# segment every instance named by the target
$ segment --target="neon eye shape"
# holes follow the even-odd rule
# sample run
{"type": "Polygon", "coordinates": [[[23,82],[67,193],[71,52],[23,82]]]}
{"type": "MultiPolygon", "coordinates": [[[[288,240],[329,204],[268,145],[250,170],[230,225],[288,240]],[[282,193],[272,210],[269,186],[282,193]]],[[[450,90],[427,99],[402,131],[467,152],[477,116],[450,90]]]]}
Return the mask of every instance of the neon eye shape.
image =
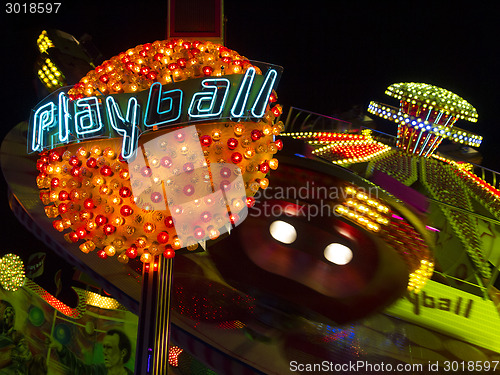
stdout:
{"type": "Polygon", "coordinates": [[[352,260],[353,256],[352,250],[348,247],[339,243],[331,243],[325,248],[324,253],[325,258],[329,261],[335,264],[340,265],[346,265],[352,260]]]}
{"type": "Polygon", "coordinates": [[[297,233],[293,225],[283,221],[278,220],[271,223],[269,229],[270,233],[273,238],[278,241],[286,244],[290,244],[295,241],[297,237],[297,233]]]}

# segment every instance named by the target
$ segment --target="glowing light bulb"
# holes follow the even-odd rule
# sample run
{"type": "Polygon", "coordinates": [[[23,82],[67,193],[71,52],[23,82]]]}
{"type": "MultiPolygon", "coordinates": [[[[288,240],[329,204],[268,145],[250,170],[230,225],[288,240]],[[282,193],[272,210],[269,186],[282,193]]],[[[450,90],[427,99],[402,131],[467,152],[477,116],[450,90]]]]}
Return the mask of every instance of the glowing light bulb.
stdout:
{"type": "Polygon", "coordinates": [[[297,233],[294,226],[286,222],[279,220],[272,222],[269,228],[270,233],[273,238],[278,241],[286,244],[290,244],[295,241],[297,237],[297,233]]]}
{"type": "Polygon", "coordinates": [[[325,248],[324,253],[325,258],[329,261],[335,264],[340,265],[346,265],[352,260],[353,256],[352,250],[348,247],[342,244],[338,243],[331,243],[325,248]]]}

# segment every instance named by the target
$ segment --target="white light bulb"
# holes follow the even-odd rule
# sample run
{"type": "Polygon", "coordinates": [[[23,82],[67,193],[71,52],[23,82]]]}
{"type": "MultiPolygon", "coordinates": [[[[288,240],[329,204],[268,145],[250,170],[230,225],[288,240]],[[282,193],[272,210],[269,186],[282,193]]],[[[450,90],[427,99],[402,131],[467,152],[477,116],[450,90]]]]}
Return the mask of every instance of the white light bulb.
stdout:
{"type": "Polygon", "coordinates": [[[340,265],[345,265],[349,263],[353,258],[353,254],[352,250],[348,247],[339,243],[332,243],[326,247],[324,251],[324,255],[327,260],[335,264],[340,265]]]}
{"type": "Polygon", "coordinates": [[[278,241],[286,244],[290,244],[294,242],[297,237],[297,233],[293,225],[283,221],[278,220],[271,223],[269,230],[272,237],[278,241]]]}

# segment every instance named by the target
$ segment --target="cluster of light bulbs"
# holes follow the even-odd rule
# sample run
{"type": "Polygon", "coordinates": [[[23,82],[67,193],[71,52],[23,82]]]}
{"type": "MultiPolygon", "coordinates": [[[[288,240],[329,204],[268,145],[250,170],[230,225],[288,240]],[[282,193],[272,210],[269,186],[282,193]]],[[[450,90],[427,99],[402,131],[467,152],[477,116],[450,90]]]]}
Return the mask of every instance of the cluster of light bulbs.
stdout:
{"type": "Polygon", "coordinates": [[[328,144],[334,142],[342,142],[365,141],[368,143],[371,141],[370,136],[365,134],[352,134],[348,133],[326,132],[293,132],[291,133],[283,133],[282,136],[287,136],[292,137],[295,139],[305,139],[308,143],[313,145],[324,144],[328,144]]]}
{"type": "Polygon", "coordinates": [[[39,78],[46,86],[50,90],[60,87],[65,86],[65,77],[54,63],[50,59],[47,55],[43,55],[41,62],[40,67],[37,72],[39,78]]]}
{"type": "MultiPolygon", "coordinates": [[[[442,138],[446,138],[455,142],[463,144],[468,146],[477,147],[481,144],[483,137],[459,128],[452,127],[454,120],[448,125],[434,124],[426,120],[403,113],[400,109],[387,105],[371,101],[369,105],[368,112],[383,118],[397,123],[403,126],[424,132],[433,134],[442,138]]],[[[425,140],[422,137],[422,142],[425,140]]]]}
{"type": "Polygon", "coordinates": [[[247,58],[221,45],[205,41],[188,41],[180,39],[171,39],[140,45],[130,49],[104,62],[86,75],[68,93],[71,98],[80,98],[86,96],[92,96],[141,91],[147,89],[155,82],[163,84],[194,78],[235,74],[244,74],[249,67],[254,67],[258,74],[262,74],[259,68],[252,65],[247,58]]]}
{"type": "Polygon", "coordinates": [[[117,300],[113,298],[100,295],[100,294],[89,291],[84,291],[86,295],[86,304],[92,306],[104,309],[115,310],[123,310],[125,309],[117,300]]]}
{"type": "Polygon", "coordinates": [[[414,104],[421,103],[431,108],[436,107],[445,111],[445,113],[453,115],[461,119],[467,120],[472,122],[476,122],[478,117],[476,109],[469,103],[459,96],[445,89],[428,84],[422,83],[407,82],[403,83],[396,83],[389,86],[385,93],[400,100],[410,101],[414,104]]]}
{"type": "Polygon", "coordinates": [[[12,292],[17,290],[24,285],[25,279],[25,273],[24,264],[22,260],[19,256],[15,254],[9,253],[0,258],[0,284],[2,287],[4,289],[12,292]]]}
{"type": "Polygon", "coordinates": [[[37,40],[37,45],[39,49],[42,54],[46,52],[49,49],[54,47],[53,43],[48,36],[47,31],[43,30],[39,36],[37,40]]]}
{"type": "MultiPolygon", "coordinates": [[[[463,189],[457,189],[455,185],[459,185],[464,188],[464,179],[460,178],[452,169],[451,165],[442,163],[434,159],[427,159],[422,165],[422,182],[426,188],[434,197],[440,201],[445,201],[450,204],[455,204],[449,200],[451,196],[456,200],[461,198],[461,201],[465,203],[466,207],[461,207],[473,212],[469,197],[463,189]],[[456,183],[454,184],[444,185],[436,181],[438,175],[443,183],[448,183],[448,179],[456,183]],[[442,194],[443,191],[453,192],[453,194],[442,194]]],[[[491,271],[487,262],[484,258],[480,245],[481,241],[474,221],[464,213],[447,207],[441,207],[443,213],[459,238],[470,257],[482,276],[488,279],[491,277],[491,271]]]]}
{"type": "MultiPolygon", "coordinates": [[[[259,122],[200,123],[185,142],[182,127],[143,135],[139,141],[140,145],[151,144],[151,140],[174,133],[179,137],[168,142],[157,140],[156,151],[147,155],[149,166],[134,172],[120,156],[120,142],[115,139],[85,142],[77,145],[69,145],[42,154],[36,165],[40,173],[36,180],[47,216],[54,219],[53,227],[60,232],[66,232],[65,237],[69,242],[78,243],[81,251],[87,253],[95,251],[103,259],[116,255],[120,262],[125,263],[137,257],[144,262],[151,262],[155,255],[174,256],[176,250],[184,247],[192,251],[204,244],[206,239],[218,239],[222,225],[235,225],[239,220],[238,212],[245,207],[253,205],[253,196],[258,190],[267,188],[269,184],[267,174],[278,167],[278,161],[273,155],[283,147],[282,139],[274,139],[284,128],[284,124],[276,119],[281,115],[281,106],[276,103],[276,93],[272,92],[266,112],[259,122]],[[208,181],[200,181],[200,169],[223,164],[229,167],[220,169],[221,190],[232,187],[230,181],[235,175],[243,178],[245,197],[224,203],[225,213],[230,212],[229,218],[232,223],[221,224],[220,216],[203,215],[175,228],[172,217],[189,217],[189,212],[182,212],[182,207],[170,207],[168,191],[173,190],[176,196],[190,196],[206,187],[213,177],[207,172],[208,181]],[[140,179],[151,179],[154,186],[165,186],[164,190],[148,190],[136,197],[132,192],[138,180],[132,178],[134,173],[143,175],[140,179]],[[185,174],[186,178],[160,180],[154,171],[169,167],[174,176],[185,174]],[[153,209],[153,203],[166,200],[168,209],[153,209]],[[196,147],[186,144],[195,141],[196,147]],[[179,232],[184,233],[181,241],[179,232]],[[184,228],[192,224],[193,228],[184,228]],[[200,156],[194,150],[199,150],[200,156]]],[[[99,94],[127,93],[146,89],[154,82],[167,83],[166,73],[174,82],[184,79],[223,74],[243,74],[246,68],[252,66],[247,59],[223,46],[207,42],[189,42],[181,40],[166,40],[138,46],[116,56],[90,72],[68,92],[71,99],[99,94]]],[[[214,204],[205,201],[199,204],[214,204]]]]}
{"type": "Polygon", "coordinates": [[[499,190],[484,180],[473,173],[473,165],[469,163],[458,163],[452,160],[434,154],[434,158],[450,165],[465,184],[476,193],[475,197],[482,202],[489,211],[496,217],[500,217],[500,190],[499,190]]]}
{"type": "Polygon", "coordinates": [[[358,140],[354,141],[341,141],[338,143],[332,143],[328,145],[320,147],[312,152],[315,155],[320,156],[329,160],[333,163],[338,165],[364,162],[378,157],[391,150],[391,147],[376,141],[370,140],[358,140]]]}
{"type": "Polygon", "coordinates": [[[353,187],[347,186],[345,189],[346,194],[351,196],[341,204],[335,206],[335,212],[347,218],[360,224],[370,231],[376,232],[380,231],[380,225],[388,225],[390,221],[385,215],[389,213],[389,208],[377,200],[370,197],[363,191],[359,191],[353,187]]]}
{"type": "Polygon", "coordinates": [[[418,179],[417,166],[417,159],[411,156],[396,150],[394,150],[375,160],[370,161],[370,170],[376,169],[392,176],[405,185],[410,186],[418,179]]]}
{"type": "Polygon", "coordinates": [[[434,263],[429,261],[423,258],[420,262],[420,267],[413,272],[409,276],[409,280],[407,290],[413,292],[418,293],[422,288],[425,285],[426,281],[430,279],[433,273],[434,269],[434,263]]]}

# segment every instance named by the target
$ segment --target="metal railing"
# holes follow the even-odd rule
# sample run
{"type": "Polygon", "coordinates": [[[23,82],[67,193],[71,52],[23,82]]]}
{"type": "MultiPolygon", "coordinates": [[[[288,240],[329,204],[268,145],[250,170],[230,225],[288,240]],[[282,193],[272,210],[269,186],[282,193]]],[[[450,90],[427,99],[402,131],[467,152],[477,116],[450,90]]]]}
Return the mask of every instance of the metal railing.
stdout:
{"type": "Polygon", "coordinates": [[[316,131],[325,131],[344,132],[353,130],[352,123],[332,117],[294,107],[290,107],[288,113],[285,123],[285,128],[287,132],[316,131]]]}

